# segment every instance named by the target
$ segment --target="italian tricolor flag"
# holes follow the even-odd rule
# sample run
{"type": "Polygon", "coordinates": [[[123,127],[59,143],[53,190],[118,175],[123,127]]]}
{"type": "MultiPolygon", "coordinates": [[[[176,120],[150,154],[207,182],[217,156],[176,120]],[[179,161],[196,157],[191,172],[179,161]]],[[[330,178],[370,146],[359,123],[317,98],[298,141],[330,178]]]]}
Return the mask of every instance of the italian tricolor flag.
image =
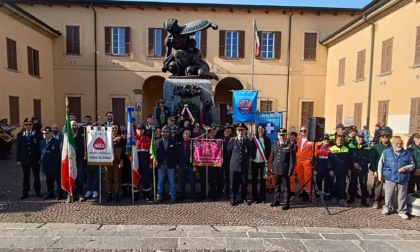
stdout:
{"type": "Polygon", "coordinates": [[[71,195],[73,195],[73,190],[72,190],[74,182],[77,176],[76,154],[75,149],[75,143],[70,123],[70,114],[68,108],[66,110],[66,118],[64,130],[63,134],[64,134],[62,151],[61,174],[61,185],[62,189],[66,191],[71,195]]]}
{"type": "Polygon", "coordinates": [[[130,106],[126,108],[127,116],[128,116],[127,121],[127,136],[126,149],[126,153],[127,155],[131,155],[132,181],[132,186],[137,189],[140,178],[139,167],[139,162],[138,158],[136,145],[134,133],[134,127],[132,117],[132,113],[135,109],[130,106]]]}
{"type": "Polygon", "coordinates": [[[260,51],[260,43],[258,35],[258,31],[255,19],[254,22],[254,32],[255,36],[254,34],[255,38],[255,56],[259,55],[260,51]]]}

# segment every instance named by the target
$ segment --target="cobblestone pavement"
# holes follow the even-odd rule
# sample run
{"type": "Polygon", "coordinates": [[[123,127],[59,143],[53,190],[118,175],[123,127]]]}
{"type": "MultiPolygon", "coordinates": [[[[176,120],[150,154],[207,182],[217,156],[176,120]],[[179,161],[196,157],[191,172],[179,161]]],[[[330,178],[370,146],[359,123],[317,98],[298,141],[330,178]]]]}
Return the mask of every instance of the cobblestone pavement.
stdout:
{"type": "MultiPolygon", "coordinates": [[[[9,160],[0,160],[0,223],[55,223],[104,224],[171,225],[217,225],[222,226],[233,225],[254,227],[259,226],[319,227],[342,228],[370,228],[415,230],[420,228],[420,218],[413,217],[409,220],[404,221],[396,214],[385,216],[381,215],[381,210],[361,207],[358,203],[354,203],[349,209],[327,202],[332,215],[328,215],[324,207],[313,203],[302,202],[298,197],[292,203],[292,208],[284,212],[280,207],[272,208],[268,204],[254,204],[250,206],[242,205],[232,207],[227,200],[218,202],[206,201],[196,203],[188,200],[181,203],[171,204],[166,201],[159,205],[148,203],[143,200],[132,205],[130,199],[123,199],[120,203],[104,204],[100,205],[97,201],[75,202],[67,205],[64,200],[59,201],[53,200],[45,200],[35,197],[31,191],[31,197],[25,200],[18,199],[21,194],[22,182],[22,168],[16,165],[14,156],[9,160]]],[[[42,182],[44,188],[46,182],[42,182]]]]}

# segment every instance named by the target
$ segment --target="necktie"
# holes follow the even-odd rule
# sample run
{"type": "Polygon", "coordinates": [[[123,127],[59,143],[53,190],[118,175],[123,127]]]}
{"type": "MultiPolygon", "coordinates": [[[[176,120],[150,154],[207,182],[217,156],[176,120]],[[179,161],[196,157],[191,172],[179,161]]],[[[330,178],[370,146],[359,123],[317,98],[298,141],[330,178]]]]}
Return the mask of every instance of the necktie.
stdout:
{"type": "Polygon", "coordinates": [[[49,140],[47,140],[46,143],[47,147],[49,143],[49,140]]]}
{"type": "Polygon", "coordinates": [[[30,136],[30,132],[28,131],[26,131],[26,137],[29,138],[30,136]]]}

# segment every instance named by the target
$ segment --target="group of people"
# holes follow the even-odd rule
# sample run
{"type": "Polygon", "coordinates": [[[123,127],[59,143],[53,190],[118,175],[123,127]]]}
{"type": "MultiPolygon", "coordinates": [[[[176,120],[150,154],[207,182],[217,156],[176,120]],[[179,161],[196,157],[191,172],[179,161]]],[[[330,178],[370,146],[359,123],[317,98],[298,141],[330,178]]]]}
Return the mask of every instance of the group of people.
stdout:
{"type": "MultiPolygon", "coordinates": [[[[213,200],[219,200],[224,194],[232,205],[266,203],[266,178],[272,178],[275,194],[270,205],[274,207],[279,206],[283,195],[283,210],[290,208],[290,200],[298,191],[302,201],[309,201],[313,195],[317,199],[322,198],[347,207],[357,198],[361,199],[361,205],[367,207],[369,197],[373,197],[373,207],[378,209],[383,199],[382,191],[385,186],[385,199],[382,214],[391,213],[394,189],[398,186],[398,213],[403,219],[407,219],[407,194],[420,189],[420,130],[412,136],[410,145],[405,151],[401,137],[393,136],[390,127],[383,127],[375,130],[374,143],[367,142],[366,129],[360,131],[338,124],[334,134],[324,136],[322,142],[314,142],[307,138],[307,128],[303,126],[299,132],[288,132],[283,127],[277,130],[277,140],[273,145],[267,136],[264,124],[257,125],[255,136],[250,136],[247,126],[242,123],[216,128],[195,122],[182,116],[172,117],[163,107],[156,126],[154,115],[149,115],[145,122],[134,126],[135,138],[141,178],[141,185],[134,185],[135,200],[142,198],[148,201],[152,201],[153,174],[157,177],[156,186],[156,203],[160,203],[164,200],[165,178],[168,177],[170,202],[175,203],[188,198],[197,201],[207,198],[207,182],[210,186],[209,197],[213,200]],[[191,139],[202,136],[205,131],[210,138],[218,138],[223,140],[223,163],[221,167],[211,167],[207,178],[206,168],[193,166],[191,156],[192,151],[191,139]],[[153,131],[156,147],[156,160],[150,159],[150,150],[153,131]],[[248,200],[248,170],[251,169],[252,200],[248,200]],[[370,194],[367,188],[369,171],[373,172],[374,182],[370,194]],[[191,185],[188,195],[185,189],[187,182],[191,185]],[[296,175],[301,187],[297,192],[296,175]],[[196,179],[198,175],[200,187],[196,189],[196,179]],[[315,177],[316,185],[312,185],[311,176],[315,177]],[[178,191],[176,185],[179,181],[178,191]]],[[[57,125],[34,130],[33,118],[26,118],[23,123],[24,129],[17,135],[17,162],[23,167],[23,193],[21,199],[28,198],[30,187],[30,170],[33,174],[35,196],[42,197],[39,175],[41,166],[46,176],[47,190],[46,199],[63,197],[60,182],[60,171],[62,136],[57,125]],[[53,191],[56,183],[57,192],[53,191]]],[[[112,127],[114,158],[113,165],[105,166],[106,176],[107,202],[120,200],[120,196],[128,196],[131,192],[131,157],[125,153],[126,134],[114,120],[113,112],[107,112],[107,121],[102,125],[112,127]]],[[[69,194],[66,201],[71,202],[76,199],[82,201],[91,197],[96,199],[99,195],[98,167],[86,165],[85,152],[84,129],[78,125],[73,114],[70,119],[76,147],[76,155],[78,174],[75,185],[74,199],[69,194]],[[88,186],[83,190],[84,182],[88,186]]],[[[92,117],[85,115],[84,126],[92,125],[92,117]]]]}

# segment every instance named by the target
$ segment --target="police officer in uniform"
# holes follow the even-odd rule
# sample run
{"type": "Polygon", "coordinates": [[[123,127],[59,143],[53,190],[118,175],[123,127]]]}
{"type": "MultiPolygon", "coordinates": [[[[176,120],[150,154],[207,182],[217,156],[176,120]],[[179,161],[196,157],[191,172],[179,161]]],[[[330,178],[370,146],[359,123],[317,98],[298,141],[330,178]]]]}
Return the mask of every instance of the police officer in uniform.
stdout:
{"type": "Polygon", "coordinates": [[[271,207],[279,206],[280,204],[281,187],[283,183],[284,191],[284,198],[285,202],[282,208],[284,210],[288,210],[290,202],[290,181],[289,177],[292,175],[296,157],[293,144],[287,141],[287,130],[283,128],[277,129],[278,140],[275,145],[272,152],[272,171],[276,178],[275,193],[271,207]]]}
{"type": "Polygon", "coordinates": [[[248,184],[248,178],[249,162],[251,155],[252,144],[250,140],[245,137],[245,130],[247,130],[247,126],[242,123],[237,123],[235,127],[237,135],[236,137],[230,139],[228,146],[228,150],[231,154],[230,165],[230,202],[232,206],[236,205],[236,196],[238,192],[240,185],[241,187],[241,201],[245,204],[250,205],[251,201],[247,201],[246,197],[248,184]]]}
{"type": "Polygon", "coordinates": [[[17,149],[16,153],[17,157],[17,164],[22,165],[23,171],[23,194],[19,199],[26,199],[29,195],[28,193],[30,189],[30,176],[31,168],[33,173],[34,181],[34,190],[37,197],[42,197],[41,191],[40,174],[40,154],[39,141],[43,139],[41,132],[33,130],[33,124],[31,118],[25,118],[23,123],[25,128],[17,135],[17,149]]]}

